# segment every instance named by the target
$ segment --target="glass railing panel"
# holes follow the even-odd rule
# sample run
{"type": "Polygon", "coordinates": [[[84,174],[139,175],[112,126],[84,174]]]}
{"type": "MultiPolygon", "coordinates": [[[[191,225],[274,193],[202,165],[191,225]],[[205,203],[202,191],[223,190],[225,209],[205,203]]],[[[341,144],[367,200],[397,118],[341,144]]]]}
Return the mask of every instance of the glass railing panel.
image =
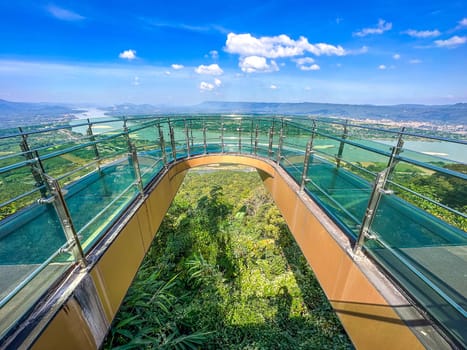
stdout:
{"type": "Polygon", "coordinates": [[[316,153],[330,161],[335,161],[335,158],[338,153],[340,142],[336,140],[325,137],[318,134],[313,141],[313,149],[316,153]]]}
{"type": "Polygon", "coordinates": [[[297,150],[304,151],[308,142],[310,139],[312,133],[310,129],[305,129],[302,127],[292,124],[285,122],[283,129],[283,133],[284,141],[283,139],[284,146],[288,146],[286,147],[297,150]]]}
{"type": "MultiPolygon", "coordinates": [[[[370,182],[374,180],[376,173],[377,173],[385,169],[388,165],[389,157],[375,152],[370,149],[344,143],[343,147],[339,149],[342,150],[340,165],[341,166],[365,179],[370,182]]],[[[364,146],[368,148],[368,145],[364,146]]]]}
{"type": "Polygon", "coordinates": [[[105,134],[96,136],[97,147],[99,154],[101,163],[104,164],[109,163],[115,160],[120,158],[129,152],[128,142],[125,136],[121,133],[117,133],[109,135],[105,134]]]}
{"type": "Polygon", "coordinates": [[[418,166],[405,162],[398,162],[395,168],[388,187],[399,197],[409,202],[427,212],[442,219],[448,223],[457,227],[467,232],[467,189],[465,185],[465,177],[467,173],[467,165],[454,163],[446,165],[438,171],[433,170],[418,166]],[[443,169],[451,172],[443,173],[443,169]]]}
{"type": "MultiPolygon", "coordinates": [[[[67,152],[66,149],[57,155],[50,158],[45,158],[41,155],[43,167],[46,173],[50,176],[57,178],[61,177],[68,173],[72,174],[69,177],[71,181],[84,174],[79,172],[79,169],[88,164],[96,160],[96,155],[93,146],[89,146],[67,152]],[[78,173],[74,172],[78,171],[78,173]]],[[[84,170],[85,174],[88,171],[84,170]]]]}
{"type": "MultiPolygon", "coordinates": [[[[103,118],[90,118],[91,128],[93,135],[110,134],[122,131],[123,127],[123,118],[113,117],[109,117],[103,118]]],[[[70,122],[70,126],[72,127],[72,131],[79,134],[86,135],[88,131],[89,124],[87,124],[87,119],[78,119],[70,122]]]]}
{"type": "Polygon", "coordinates": [[[467,236],[465,232],[447,224],[443,221],[393,195],[383,195],[373,220],[371,232],[376,239],[367,240],[365,245],[369,253],[388,270],[391,274],[424,308],[439,323],[464,346],[467,345],[467,311],[466,295],[467,287],[464,268],[467,262],[467,236]]]}
{"type": "Polygon", "coordinates": [[[144,187],[161,171],[164,166],[164,162],[162,150],[160,143],[160,139],[159,130],[156,123],[152,122],[148,123],[147,121],[145,122],[137,123],[130,129],[129,136],[130,141],[134,147],[136,147],[139,166],[144,187]]]}
{"type": "Polygon", "coordinates": [[[65,189],[67,193],[65,199],[76,230],[79,234],[82,244],[85,249],[89,248],[99,235],[114,222],[120,212],[136,197],[137,191],[133,185],[136,180],[134,168],[130,157],[125,159],[111,164],[101,168],[100,172],[94,172],[65,189]]]}
{"type": "Polygon", "coordinates": [[[71,256],[61,249],[66,247],[66,239],[54,208],[52,204],[35,204],[17,212],[8,218],[0,222],[0,336],[10,329],[25,312],[36,303],[38,299],[74,261],[71,256]]]}
{"type": "Polygon", "coordinates": [[[458,139],[449,139],[449,141],[443,138],[437,138],[417,137],[410,135],[403,137],[404,143],[404,151],[401,156],[421,162],[435,164],[442,166],[454,163],[467,163],[467,144],[464,136],[452,134],[451,137],[458,137],[458,139]]]}
{"type": "Polygon", "coordinates": [[[304,160],[304,153],[301,154],[296,151],[291,151],[286,148],[282,149],[280,161],[279,163],[295,181],[300,186],[303,172],[304,160]]]}
{"type": "Polygon", "coordinates": [[[367,206],[368,201],[371,195],[372,187],[370,183],[343,168],[338,168],[333,164],[317,156],[310,156],[310,165],[307,174],[306,188],[313,197],[323,206],[330,216],[335,218],[347,231],[356,236],[367,206]]]}

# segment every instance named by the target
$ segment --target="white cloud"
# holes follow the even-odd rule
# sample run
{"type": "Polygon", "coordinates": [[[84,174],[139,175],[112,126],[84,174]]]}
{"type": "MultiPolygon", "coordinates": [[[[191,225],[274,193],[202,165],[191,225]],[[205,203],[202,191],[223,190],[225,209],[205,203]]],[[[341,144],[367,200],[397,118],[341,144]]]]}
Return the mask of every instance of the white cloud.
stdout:
{"type": "Polygon", "coordinates": [[[132,60],[136,58],[136,51],[134,50],[129,49],[124,51],[119,54],[119,58],[125,59],[132,60]]]}
{"type": "Polygon", "coordinates": [[[135,76],[133,80],[132,85],[136,86],[140,85],[140,78],[137,76],[135,76]]]}
{"type": "Polygon", "coordinates": [[[202,91],[210,91],[214,90],[215,86],[213,84],[206,82],[205,83],[204,81],[200,83],[199,88],[202,91]]]}
{"type": "Polygon", "coordinates": [[[172,69],[176,70],[180,70],[184,68],[184,65],[178,64],[173,64],[171,65],[172,69]]]}
{"type": "Polygon", "coordinates": [[[303,58],[295,59],[294,62],[296,62],[298,68],[304,71],[310,71],[319,70],[320,68],[320,66],[316,64],[314,64],[314,59],[309,57],[305,57],[303,58]]]}
{"type": "Polygon", "coordinates": [[[393,55],[393,57],[395,60],[399,60],[401,56],[401,55],[397,53],[393,55]]]}
{"type": "Polygon", "coordinates": [[[387,22],[383,19],[379,19],[377,27],[373,28],[365,28],[352,34],[355,36],[363,37],[371,34],[381,34],[392,29],[392,24],[391,22],[387,22]]]}
{"type": "Polygon", "coordinates": [[[170,71],[165,71],[164,74],[168,76],[172,74],[171,73],[170,71]]]}
{"type": "Polygon", "coordinates": [[[221,75],[223,74],[223,70],[220,68],[218,64],[212,64],[208,66],[204,65],[202,65],[198,66],[195,70],[195,72],[199,74],[210,75],[221,75]]]}
{"type": "Polygon", "coordinates": [[[61,20],[70,21],[78,21],[83,20],[86,18],[85,17],[75,12],[62,8],[52,5],[51,5],[46,8],[49,13],[56,18],[61,20]]]}
{"type": "Polygon", "coordinates": [[[211,50],[209,53],[212,59],[218,59],[219,55],[218,51],[216,50],[211,50]]]}
{"type": "Polygon", "coordinates": [[[433,30],[425,30],[419,31],[411,29],[410,29],[402,33],[404,33],[407,34],[412,37],[421,38],[426,38],[437,37],[441,35],[441,32],[438,30],[437,29],[433,30]]]}
{"type": "Polygon", "coordinates": [[[412,59],[408,62],[411,64],[418,64],[422,63],[422,60],[418,59],[412,59]]]}
{"type": "Polygon", "coordinates": [[[462,27],[467,27],[467,18],[464,18],[458,22],[458,27],[457,25],[456,29],[464,28],[462,27]]]}
{"type": "Polygon", "coordinates": [[[301,66],[300,69],[304,71],[315,71],[320,70],[320,66],[316,64],[312,64],[311,66],[301,66]]]}
{"type": "Polygon", "coordinates": [[[216,78],[214,80],[214,84],[216,87],[220,87],[222,85],[222,81],[220,79],[216,78]]]}
{"type": "Polygon", "coordinates": [[[299,65],[302,65],[314,63],[316,61],[313,58],[309,57],[305,57],[301,58],[293,60],[295,62],[299,65]]]}
{"type": "Polygon", "coordinates": [[[378,68],[380,70],[386,70],[387,68],[387,66],[382,64],[383,65],[379,65],[378,68]]]}
{"type": "Polygon", "coordinates": [[[298,40],[294,40],[283,34],[278,36],[256,38],[249,34],[241,34],[229,33],[226,42],[225,51],[230,53],[237,54],[241,56],[260,56],[269,58],[293,57],[303,55],[306,51],[318,56],[323,55],[332,55],[343,56],[347,54],[346,50],[341,46],[336,46],[324,43],[310,44],[307,38],[301,36],[298,40]]]}
{"type": "Polygon", "coordinates": [[[460,37],[458,36],[454,36],[446,40],[438,40],[434,41],[435,45],[439,47],[454,48],[467,42],[467,36],[460,37]]]}
{"type": "Polygon", "coordinates": [[[265,57],[255,56],[244,57],[240,58],[239,65],[242,71],[247,73],[260,72],[269,72],[278,71],[279,67],[275,61],[271,60],[269,65],[265,57]]]}
{"type": "Polygon", "coordinates": [[[276,85],[272,84],[269,86],[271,87],[269,88],[274,90],[278,88],[276,85]]]}

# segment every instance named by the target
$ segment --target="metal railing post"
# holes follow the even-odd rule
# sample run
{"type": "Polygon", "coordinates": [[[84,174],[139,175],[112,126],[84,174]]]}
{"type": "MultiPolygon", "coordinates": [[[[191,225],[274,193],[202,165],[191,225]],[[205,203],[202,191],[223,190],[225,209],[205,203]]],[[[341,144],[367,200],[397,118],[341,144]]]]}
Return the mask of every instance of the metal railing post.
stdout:
{"type": "Polygon", "coordinates": [[[387,174],[387,178],[389,179],[393,172],[398,162],[397,156],[401,153],[403,152],[403,147],[404,143],[403,138],[403,134],[405,130],[405,127],[402,127],[398,137],[397,144],[391,149],[391,153],[390,157],[388,161],[387,168],[389,168],[389,173],[387,174]]]}
{"type": "Polygon", "coordinates": [[[139,162],[135,145],[132,144],[131,147],[130,154],[132,159],[132,163],[135,173],[137,185],[141,195],[144,196],[144,190],[141,173],[140,169],[139,162]]]}
{"type": "Polygon", "coordinates": [[[189,159],[191,150],[190,145],[190,134],[189,129],[186,122],[186,119],[184,119],[184,125],[186,141],[187,152],[187,156],[189,159]]]}
{"type": "Polygon", "coordinates": [[[251,154],[253,150],[254,140],[254,136],[253,138],[254,132],[254,125],[253,120],[251,117],[250,134],[250,152],[251,154]]]}
{"type": "Polygon", "coordinates": [[[305,151],[303,168],[301,180],[300,189],[303,193],[307,180],[307,176],[309,168],[309,160],[312,153],[313,139],[312,137],[307,143],[305,151]]]}
{"type": "Polygon", "coordinates": [[[123,128],[124,132],[124,137],[126,138],[128,147],[128,153],[131,158],[131,161],[134,171],[137,185],[141,195],[144,196],[144,191],[139,162],[136,147],[132,142],[129,134],[129,130],[127,126],[127,121],[128,120],[124,119],[124,124],[123,128]]]}
{"type": "Polygon", "coordinates": [[[204,154],[207,154],[207,142],[206,133],[207,129],[204,122],[203,123],[203,142],[204,150],[204,154]]]}
{"type": "Polygon", "coordinates": [[[159,136],[160,145],[162,157],[163,162],[165,167],[167,166],[167,160],[166,147],[162,129],[160,123],[157,124],[157,125],[159,136]]]}
{"type": "Polygon", "coordinates": [[[368,203],[359,232],[355,245],[353,249],[354,253],[359,253],[364,243],[366,237],[369,237],[369,232],[380,200],[382,195],[385,191],[384,189],[389,172],[389,168],[387,168],[381,172],[377,174],[373,188],[368,203]]]}
{"type": "Polygon", "coordinates": [[[224,122],[222,122],[221,125],[221,137],[220,135],[221,143],[221,152],[224,153],[224,129],[225,131],[224,126],[224,122]]]}
{"type": "MultiPolygon", "coordinates": [[[[68,248],[71,248],[72,253],[76,261],[79,262],[82,267],[86,267],[87,263],[82,246],[75,228],[60,185],[58,181],[44,172],[39,167],[38,172],[40,172],[49,191],[52,195],[52,197],[46,198],[40,198],[39,203],[45,204],[52,203],[56,212],[67,241],[68,248]]],[[[38,157],[38,163],[40,163],[40,159],[38,157]]]]}
{"type": "Polygon", "coordinates": [[[269,132],[269,138],[268,153],[268,157],[271,158],[273,154],[272,148],[273,142],[274,129],[274,125],[270,127],[269,132]]]}
{"type": "Polygon", "coordinates": [[[254,154],[256,157],[257,153],[258,143],[258,139],[259,129],[258,124],[256,124],[255,132],[254,149],[254,154]]]}
{"type": "Polygon", "coordinates": [[[95,160],[97,160],[97,169],[100,173],[101,172],[100,163],[100,154],[98,150],[96,140],[92,130],[92,123],[91,123],[89,118],[87,118],[88,127],[86,132],[91,142],[92,140],[93,144],[93,149],[95,156],[95,160]]]}
{"type": "Polygon", "coordinates": [[[343,133],[341,137],[342,138],[339,148],[338,153],[336,156],[336,167],[340,167],[340,165],[344,148],[345,142],[344,140],[348,137],[348,119],[345,121],[343,133]]]}
{"type": "Polygon", "coordinates": [[[283,139],[284,139],[283,132],[284,127],[283,126],[283,120],[282,118],[282,123],[281,128],[279,134],[279,140],[278,145],[277,158],[276,160],[277,164],[280,164],[280,161],[282,157],[283,139]]]}
{"type": "Polygon", "coordinates": [[[242,152],[242,122],[240,119],[240,126],[237,128],[239,140],[238,141],[239,154],[240,153],[242,152]]]}
{"type": "Polygon", "coordinates": [[[175,140],[174,129],[169,120],[169,129],[170,139],[172,155],[175,162],[176,160],[176,147],[175,140]]]}
{"type": "MultiPolygon", "coordinates": [[[[36,162],[40,160],[36,150],[36,158],[31,150],[27,141],[27,135],[23,133],[22,127],[18,127],[21,135],[22,140],[20,143],[20,150],[24,153],[24,157],[28,160],[32,160],[36,162]]],[[[46,186],[40,172],[36,170],[36,167],[31,163],[30,169],[34,179],[36,183],[35,184],[36,187],[40,188],[41,197],[45,198],[47,195],[47,189],[43,186],[46,186]]],[[[40,163],[41,170],[43,170],[42,163],[40,163]]]]}
{"type": "Polygon", "coordinates": [[[194,145],[193,128],[192,120],[190,119],[189,123],[190,137],[191,146],[193,149],[194,145]]]}

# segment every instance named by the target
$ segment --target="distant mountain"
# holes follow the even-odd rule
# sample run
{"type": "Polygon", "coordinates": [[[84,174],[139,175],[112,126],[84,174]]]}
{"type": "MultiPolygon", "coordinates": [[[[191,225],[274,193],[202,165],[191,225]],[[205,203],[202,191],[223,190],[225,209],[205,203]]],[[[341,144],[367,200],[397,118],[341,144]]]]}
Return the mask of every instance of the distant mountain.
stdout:
{"type": "MultiPolygon", "coordinates": [[[[466,125],[467,121],[467,103],[461,103],[450,105],[428,105],[410,104],[385,106],[318,103],[305,102],[301,103],[276,103],[207,101],[193,106],[177,106],[142,104],[132,104],[128,103],[98,108],[105,111],[110,116],[125,116],[147,114],[176,114],[180,113],[189,114],[215,113],[230,114],[234,113],[241,114],[302,115],[356,119],[367,119],[380,120],[384,119],[396,121],[419,121],[435,123],[458,124],[466,125]]],[[[47,103],[33,103],[11,102],[0,99],[0,124],[2,128],[51,122],[73,120],[78,113],[86,112],[66,105],[47,103]]]]}
{"type": "Polygon", "coordinates": [[[395,105],[387,106],[365,105],[338,104],[322,103],[272,103],[238,102],[226,102],[208,101],[193,107],[193,111],[208,113],[244,113],[306,115],[333,117],[356,119],[388,119],[396,121],[407,121],[444,122],[465,124],[467,121],[467,103],[460,103],[452,105],[395,105]]]}
{"type": "Polygon", "coordinates": [[[13,102],[0,99],[0,124],[2,128],[44,123],[62,121],[66,121],[74,119],[74,114],[79,113],[84,111],[75,109],[66,105],[62,105],[49,103],[35,103],[13,102]]]}

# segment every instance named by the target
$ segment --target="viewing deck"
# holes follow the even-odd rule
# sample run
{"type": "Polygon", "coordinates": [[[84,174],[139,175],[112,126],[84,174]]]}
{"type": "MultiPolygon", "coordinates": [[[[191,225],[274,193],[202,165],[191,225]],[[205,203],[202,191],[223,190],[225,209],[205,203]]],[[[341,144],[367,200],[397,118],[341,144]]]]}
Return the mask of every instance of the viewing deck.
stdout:
{"type": "MultiPolygon", "coordinates": [[[[70,289],[70,271],[84,271],[97,262],[109,247],[102,245],[103,240],[111,242],[126,223],[124,218],[131,217],[151,194],[165,198],[169,195],[156,193],[162,178],[186,162],[211,157],[222,162],[250,162],[255,166],[261,162],[277,170],[304,201],[311,201],[342,234],[342,250],[357,266],[369,264],[401,294],[439,335],[441,340],[423,339],[423,333],[414,332],[423,346],[435,348],[436,341],[447,341],[448,346],[467,347],[467,219],[466,208],[467,168],[465,158],[467,142],[462,139],[346,122],[294,117],[236,116],[193,116],[167,117],[140,116],[129,118],[111,118],[103,120],[79,120],[70,124],[13,130],[0,134],[0,219],[0,321],[1,347],[13,348],[22,343],[36,344],[47,324],[38,326],[41,317],[55,307],[48,317],[52,319],[66,299],[56,295],[65,281],[70,289]],[[417,152],[404,147],[404,141],[449,145],[456,150],[456,156],[433,151],[417,152]]],[[[324,281],[333,276],[322,277],[307,254],[307,245],[319,244],[319,240],[311,229],[306,238],[296,238],[340,318],[354,311],[339,310],[339,300],[334,300],[324,281]]],[[[417,327],[400,307],[387,300],[408,328],[417,327]]],[[[149,208],[162,218],[167,208],[154,199],[149,208]]],[[[360,336],[353,335],[354,328],[343,325],[358,348],[360,336]]],[[[293,208],[282,208],[283,214],[297,221],[293,208]]],[[[378,292],[386,288],[368,278],[378,292]]],[[[158,227],[150,222],[148,230],[154,234],[158,227]]],[[[107,328],[113,316],[105,310],[107,328]]],[[[143,237],[143,245],[149,246],[151,239],[143,237]]],[[[257,166],[263,178],[265,171],[257,166]]],[[[142,219],[138,221],[142,232],[142,219]]]]}

